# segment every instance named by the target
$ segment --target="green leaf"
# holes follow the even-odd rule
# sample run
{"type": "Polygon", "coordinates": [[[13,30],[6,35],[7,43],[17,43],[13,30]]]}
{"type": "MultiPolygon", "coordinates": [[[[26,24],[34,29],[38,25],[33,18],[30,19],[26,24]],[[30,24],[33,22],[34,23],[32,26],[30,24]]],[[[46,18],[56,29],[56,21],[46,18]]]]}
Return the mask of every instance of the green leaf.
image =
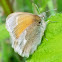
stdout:
{"type": "Polygon", "coordinates": [[[33,53],[31,57],[27,59],[27,62],[62,62],[62,14],[57,14],[55,15],[50,17],[48,20],[52,21],[48,23],[45,33],[45,38],[43,38],[41,45],[39,45],[38,49],[33,53]]]}

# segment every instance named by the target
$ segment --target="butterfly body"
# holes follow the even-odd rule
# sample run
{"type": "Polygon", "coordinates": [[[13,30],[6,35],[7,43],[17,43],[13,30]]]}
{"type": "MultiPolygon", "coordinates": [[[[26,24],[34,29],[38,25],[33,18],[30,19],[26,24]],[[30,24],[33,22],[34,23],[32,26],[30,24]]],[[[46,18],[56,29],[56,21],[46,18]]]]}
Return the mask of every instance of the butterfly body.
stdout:
{"type": "Polygon", "coordinates": [[[44,33],[46,26],[46,22],[39,17],[39,16],[31,14],[31,13],[17,12],[18,13],[14,13],[8,16],[6,20],[6,25],[7,29],[9,32],[12,39],[12,47],[14,48],[15,52],[18,52],[18,54],[24,57],[29,57],[29,55],[33,53],[37,48],[38,45],[40,44],[42,36],[44,35],[44,33]]]}

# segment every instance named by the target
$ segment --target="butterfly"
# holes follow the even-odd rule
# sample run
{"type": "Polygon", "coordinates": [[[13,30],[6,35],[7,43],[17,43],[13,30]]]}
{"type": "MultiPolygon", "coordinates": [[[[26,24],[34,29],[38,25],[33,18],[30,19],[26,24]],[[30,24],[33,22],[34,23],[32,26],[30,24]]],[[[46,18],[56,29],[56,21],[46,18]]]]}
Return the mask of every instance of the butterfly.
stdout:
{"type": "Polygon", "coordinates": [[[10,14],[6,19],[6,27],[11,37],[12,41],[11,40],[12,47],[13,47],[15,52],[17,52],[20,56],[25,57],[29,57],[29,55],[33,53],[37,48],[37,47],[41,42],[42,37],[44,34],[44,32],[46,28],[46,22],[42,19],[43,18],[38,15],[33,14],[25,12],[17,12],[10,14]]]}

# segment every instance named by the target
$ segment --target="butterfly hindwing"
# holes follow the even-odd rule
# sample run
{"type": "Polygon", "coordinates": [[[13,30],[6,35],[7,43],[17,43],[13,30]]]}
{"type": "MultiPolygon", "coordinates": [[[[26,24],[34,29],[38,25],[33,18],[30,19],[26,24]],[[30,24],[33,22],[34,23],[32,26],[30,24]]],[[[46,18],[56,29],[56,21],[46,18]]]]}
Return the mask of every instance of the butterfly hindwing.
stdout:
{"type": "Polygon", "coordinates": [[[40,44],[42,36],[43,36],[45,29],[46,25],[43,19],[42,21],[39,16],[28,13],[20,12],[16,13],[14,13],[8,16],[6,20],[6,25],[7,29],[9,32],[12,39],[12,47],[14,48],[15,52],[18,52],[18,54],[24,57],[25,55],[25,57],[29,57],[29,55],[33,53],[37,48],[38,45],[40,44]]]}

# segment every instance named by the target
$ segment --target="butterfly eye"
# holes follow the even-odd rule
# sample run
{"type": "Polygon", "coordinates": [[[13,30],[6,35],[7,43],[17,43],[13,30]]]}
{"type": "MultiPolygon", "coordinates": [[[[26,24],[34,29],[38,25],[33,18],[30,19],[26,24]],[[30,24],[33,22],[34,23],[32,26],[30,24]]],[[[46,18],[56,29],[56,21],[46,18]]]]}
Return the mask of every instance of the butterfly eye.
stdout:
{"type": "Polygon", "coordinates": [[[39,25],[41,22],[40,20],[39,25]]]}
{"type": "Polygon", "coordinates": [[[42,21],[39,21],[37,26],[40,26],[41,22],[42,21]]]}

